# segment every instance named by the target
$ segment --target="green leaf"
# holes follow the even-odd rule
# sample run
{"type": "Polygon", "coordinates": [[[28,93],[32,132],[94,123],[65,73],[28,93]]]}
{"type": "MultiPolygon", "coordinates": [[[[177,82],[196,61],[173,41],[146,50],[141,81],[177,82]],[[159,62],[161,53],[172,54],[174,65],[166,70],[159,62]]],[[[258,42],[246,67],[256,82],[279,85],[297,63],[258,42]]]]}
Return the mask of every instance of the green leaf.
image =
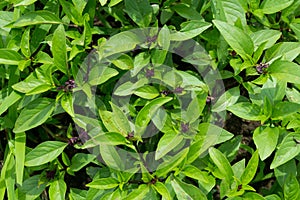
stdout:
{"type": "Polygon", "coordinates": [[[105,133],[99,134],[93,137],[84,143],[80,148],[89,148],[94,147],[100,145],[127,145],[128,143],[128,142],[124,136],[117,132],[107,132],[105,133]]]}
{"type": "Polygon", "coordinates": [[[119,185],[119,181],[113,178],[97,178],[99,179],[95,179],[91,182],[86,185],[87,187],[94,188],[102,190],[107,189],[111,189],[117,187],[119,185]]]}
{"type": "Polygon", "coordinates": [[[262,119],[263,118],[261,115],[261,109],[258,105],[247,102],[239,102],[241,103],[237,103],[227,108],[227,110],[231,112],[235,115],[244,119],[249,120],[254,120],[258,121],[262,119]]]}
{"type": "Polygon", "coordinates": [[[82,25],[83,23],[83,18],[81,14],[75,7],[73,4],[67,1],[63,0],[59,0],[60,3],[62,7],[64,12],[72,22],[78,25],[82,25]]]}
{"type": "Polygon", "coordinates": [[[185,22],[181,24],[181,30],[171,34],[169,38],[173,41],[182,41],[186,40],[191,39],[199,35],[204,31],[208,29],[211,25],[210,23],[201,21],[199,20],[190,20],[192,21],[185,22]]]}
{"type": "Polygon", "coordinates": [[[168,132],[163,135],[159,141],[157,145],[157,148],[155,154],[155,160],[157,160],[161,158],[167,154],[167,153],[171,151],[179,144],[180,144],[183,139],[183,136],[179,134],[178,134],[174,131],[170,132],[168,132]]]}
{"type": "Polygon", "coordinates": [[[26,153],[25,162],[25,166],[29,167],[30,166],[38,166],[52,161],[60,155],[67,146],[68,144],[63,142],[55,141],[47,141],[42,143],[37,146],[31,151],[27,154],[26,153]]]}
{"type": "Polygon", "coordinates": [[[14,5],[14,7],[23,6],[27,6],[32,4],[38,0],[23,0],[18,3],[14,5]]]}
{"type": "Polygon", "coordinates": [[[171,181],[172,186],[176,195],[177,199],[184,199],[199,200],[199,199],[203,200],[207,200],[207,198],[205,194],[198,188],[195,186],[191,184],[188,184],[183,182],[178,179],[176,179],[171,181]]]}
{"type": "Polygon", "coordinates": [[[263,1],[260,7],[261,8],[263,13],[266,14],[272,14],[281,11],[286,8],[290,6],[294,1],[295,0],[267,0],[263,1]]]}
{"type": "Polygon", "coordinates": [[[15,150],[17,153],[15,154],[16,164],[16,183],[20,185],[22,185],[23,181],[24,166],[25,158],[26,137],[26,134],[23,132],[15,134],[15,150]]]}
{"type": "Polygon", "coordinates": [[[24,93],[27,95],[31,95],[38,94],[45,92],[52,88],[52,85],[44,80],[35,79],[31,79],[29,80],[25,80],[17,83],[12,86],[13,89],[19,92],[24,93]]]}
{"type": "Polygon", "coordinates": [[[300,196],[299,183],[296,177],[290,175],[285,181],[285,183],[283,187],[284,191],[284,200],[299,199],[300,196]]]}
{"type": "Polygon", "coordinates": [[[275,173],[276,180],[282,188],[283,188],[285,181],[289,176],[297,176],[297,169],[296,162],[295,160],[291,160],[286,163],[274,169],[274,173],[275,173]]]}
{"type": "Polygon", "coordinates": [[[151,21],[152,17],[152,8],[148,0],[124,0],[125,4],[125,11],[134,22],[140,27],[148,27],[151,21]]]}
{"type": "Polygon", "coordinates": [[[228,44],[245,60],[249,60],[249,59],[252,55],[254,51],[254,45],[249,35],[248,35],[242,30],[236,27],[225,22],[224,22],[217,20],[213,20],[214,25],[215,25],[222,35],[228,44]]]}
{"type": "Polygon", "coordinates": [[[179,165],[186,157],[188,152],[188,148],[185,148],[174,156],[171,157],[160,164],[157,168],[156,172],[153,174],[156,175],[158,177],[164,176],[166,175],[179,165]]]}
{"type": "Polygon", "coordinates": [[[123,1],[124,0],[111,0],[108,6],[111,7],[112,7],[123,1]]]}
{"type": "Polygon", "coordinates": [[[162,197],[163,198],[166,200],[172,200],[172,198],[166,186],[161,182],[158,181],[153,185],[152,186],[162,197]]]}
{"type": "Polygon", "coordinates": [[[18,65],[19,63],[22,59],[21,55],[20,54],[13,50],[7,49],[0,49],[0,64],[14,65],[18,65]]]}
{"type": "Polygon", "coordinates": [[[31,177],[30,177],[24,181],[22,185],[19,189],[18,193],[18,197],[20,200],[27,199],[33,199],[31,200],[38,198],[43,191],[44,191],[47,186],[47,183],[40,182],[40,175],[35,175],[31,177]]]}
{"type": "Polygon", "coordinates": [[[220,175],[222,175],[222,179],[224,179],[224,178],[228,181],[232,180],[234,174],[230,164],[226,157],[217,149],[212,147],[209,149],[209,153],[210,157],[215,164],[218,168],[220,172],[220,175]]]}
{"type": "Polygon", "coordinates": [[[50,199],[60,200],[64,200],[65,199],[66,189],[67,191],[67,186],[65,182],[63,181],[65,180],[60,179],[58,180],[56,180],[50,183],[49,191],[49,195],[50,199]]]}
{"type": "Polygon", "coordinates": [[[245,12],[242,6],[239,1],[240,0],[213,0],[212,3],[212,8],[215,15],[215,19],[227,22],[232,25],[234,25],[235,24],[237,20],[241,20],[243,26],[245,26],[247,25],[246,21],[245,12]]]}
{"type": "Polygon", "coordinates": [[[264,60],[270,63],[274,62],[274,61],[279,59],[289,61],[293,61],[300,53],[300,49],[299,42],[282,42],[274,45],[265,52],[265,55],[264,60]]]}
{"type": "Polygon", "coordinates": [[[161,98],[154,99],[140,110],[136,118],[136,122],[135,123],[137,130],[138,128],[137,133],[141,132],[139,133],[141,134],[146,127],[149,122],[154,115],[157,110],[164,104],[172,100],[172,98],[170,97],[159,97],[161,98]]]}
{"type": "Polygon", "coordinates": [[[211,191],[215,185],[216,182],[214,177],[207,172],[203,170],[201,170],[196,167],[192,165],[188,165],[184,167],[184,169],[180,172],[183,174],[188,177],[192,178],[198,181],[198,182],[201,187],[201,188],[205,189],[206,194],[207,193],[211,191]]]}
{"type": "Polygon", "coordinates": [[[264,200],[264,197],[257,193],[252,192],[248,192],[246,193],[242,196],[243,198],[241,199],[246,200],[255,200],[253,199],[258,200],[264,200]]]}
{"type": "Polygon", "coordinates": [[[125,70],[129,70],[133,68],[133,61],[131,57],[126,54],[124,54],[120,56],[116,59],[112,61],[113,64],[120,69],[125,70]]]}
{"type": "Polygon", "coordinates": [[[76,172],[78,171],[97,158],[96,157],[96,156],[91,154],[79,153],[76,154],[72,157],[71,164],[68,168],[67,170],[72,172],[76,172]]]}
{"type": "Polygon", "coordinates": [[[153,86],[147,85],[145,85],[141,87],[136,89],[133,93],[134,94],[142,98],[147,99],[152,99],[156,98],[160,94],[158,90],[153,86]]]}
{"type": "Polygon", "coordinates": [[[295,113],[300,111],[300,104],[291,102],[280,102],[276,104],[275,105],[273,109],[272,118],[272,119],[276,120],[277,119],[282,119],[282,118],[295,113]]]}
{"type": "Polygon", "coordinates": [[[277,78],[275,79],[285,81],[287,82],[300,84],[300,66],[297,64],[293,62],[280,60],[278,60],[274,62],[268,67],[268,72],[271,76],[277,78]]]}
{"type": "Polygon", "coordinates": [[[21,44],[21,50],[23,54],[26,58],[29,58],[31,54],[30,45],[30,29],[31,28],[27,27],[22,35],[21,44]]]}
{"type": "Polygon", "coordinates": [[[263,127],[259,127],[254,131],[253,138],[254,142],[258,150],[261,160],[264,160],[270,156],[275,149],[277,145],[279,135],[279,131],[277,127],[271,128],[272,127],[261,128],[263,127]]]}
{"type": "Polygon", "coordinates": [[[42,24],[58,24],[62,23],[60,19],[55,15],[51,12],[44,10],[38,10],[40,11],[31,12],[27,13],[20,17],[17,21],[12,24],[12,27],[15,28],[33,25],[42,24]]]}
{"type": "Polygon", "coordinates": [[[258,166],[259,160],[259,156],[258,151],[255,151],[252,155],[252,156],[247,165],[247,166],[244,171],[240,178],[243,185],[245,185],[249,184],[256,174],[256,173],[258,166]]]}
{"type": "Polygon", "coordinates": [[[111,104],[111,105],[113,113],[113,121],[116,126],[120,132],[121,133],[125,136],[127,136],[127,134],[131,132],[131,128],[130,124],[128,120],[128,118],[125,114],[119,107],[112,103],[111,104]]]}
{"type": "Polygon", "coordinates": [[[107,81],[111,78],[119,74],[119,72],[115,69],[105,66],[97,66],[97,65],[93,67],[92,68],[90,72],[89,77],[88,77],[90,85],[94,86],[99,85],[106,82],[107,81]]]}
{"type": "Polygon", "coordinates": [[[285,136],[280,145],[278,149],[275,154],[274,158],[271,164],[270,168],[273,169],[289,161],[299,154],[300,152],[300,145],[293,140],[295,139],[299,140],[299,134],[297,133],[291,133],[286,136],[285,136]]]}
{"type": "Polygon", "coordinates": [[[101,6],[105,6],[105,4],[106,4],[108,0],[99,0],[99,1],[101,5],[101,6]]]}
{"type": "Polygon", "coordinates": [[[196,136],[193,143],[191,144],[189,153],[188,154],[188,158],[186,162],[191,163],[209,149],[211,146],[222,143],[230,139],[234,136],[233,134],[213,124],[207,123],[201,123],[198,128],[199,132],[196,136]]]}
{"type": "Polygon", "coordinates": [[[176,4],[172,7],[171,7],[173,11],[174,9],[176,13],[182,17],[190,20],[199,20],[203,19],[203,18],[200,13],[195,10],[195,9],[190,6],[186,5],[188,4],[186,4],[180,3],[176,4]]]}
{"type": "Polygon", "coordinates": [[[226,110],[226,108],[235,104],[240,96],[240,92],[239,87],[235,87],[228,90],[223,94],[221,95],[215,104],[213,104],[212,109],[213,112],[220,112],[226,110]]]}
{"type": "Polygon", "coordinates": [[[11,106],[18,101],[23,97],[23,95],[14,91],[12,91],[9,96],[8,96],[1,102],[0,107],[0,115],[1,115],[11,106]]]}
{"type": "Polygon", "coordinates": [[[55,107],[55,103],[54,100],[47,98],[38,98],[27,105],[21,112],[19,116],[16,121],[15,126],[13,130],[16,133],[18,133],[26,131],[36,127],[42,124],[49,118],[53,111],[55,107]]]}
{"type": "Polygon", "coordinates": [[[52,41],[52,46],[51,50],[53,55],[54,63],[59,70],[66,74],[67,74],[68,69],[67,62],[67,57],[66,42],[66,38],[65,31],[63,25],[59,25],[55,31],[54,30],[52,41]]]}
{"type": "Polygon", "coordinates": [[[149,191],[149,186],[145,184],[140,185],[137,189],[135,189],[128,195],[124,198],[122,199],[125,200],[140,199],[144,199],[144,198],[149,191]]]}
{"type": "Polygon", "coordinates": [[[119,130],[117,126],[115,124],[113,119],[113,115],[112,112],[99,110],[99,114],[106,129],[110,132],[119,132],[119,130]]]}
{"type": "Polygon", "coordinates": [[[75,117],[75,114],[73,106],[73,98],[71,93],[66,93],[62,96],[61,101],[61,105],[64,110],[72,117],[75,117]]]}
{"type": "Polygon", "coordinates": [[[122,159],[120,155],[116,149],[117,147],[110,145],[100,145],[100,152],[101,156],[104,161],[109,167],[120,171],[124,170],[125,166],[125,162],[122,159]]]}
{"type": "Polygon", "coordinates": [[[255,52],[261,44],[265,43],[264,48],[262,49],[267,49],[273,46],[276,42],[281,36],[281,32],[276,30],[271,30],[265,29],[267,30],[260,30],[252,33],[250,36],[254,44],[255,52]]]}

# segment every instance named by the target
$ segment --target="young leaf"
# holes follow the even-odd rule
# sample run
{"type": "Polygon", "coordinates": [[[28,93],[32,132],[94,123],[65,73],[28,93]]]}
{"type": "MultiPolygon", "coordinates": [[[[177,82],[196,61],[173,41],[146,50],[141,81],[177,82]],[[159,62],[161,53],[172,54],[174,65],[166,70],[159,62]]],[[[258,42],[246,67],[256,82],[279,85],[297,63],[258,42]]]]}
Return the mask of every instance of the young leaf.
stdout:
{"type": "Polygon", "coordinates": [[[45,98],[38,98],[27,105],[21,112],[16,121],[15,126],[13,130],[16,133],[18,133],[26,131],[36,127],[42,124],[49,118],[53,111],[55,107],[55,103],[53,99],[45,98]]]}
{"type": "Polygon", "coordinates": [[[240,179],[243,185],[246,185],[251,182],[251,181],[254,177],[256,173],[258,167],[259,159],[258,151],[255,151],[252,156],[248,163],[246,168],[245,169],[240,179]]]}
{"type": "Polygon", "coordinates": [[[71,21],[78,25],[82,25],[83,23],[83,18],[81,14],[75,7],[72,3],[69,2],[64,0],[59,0],[60,3],[63,9],[63,10],[71,21]]]}
{"type": "Polygon", "coordinates": [[[157,171],[154,173],[157,177],[161,177],[166,175],[167,174],[179,165],[186,157],[188,152],[188,148],[185,148],[174,156],[170,158],[169,159],[169,160],[162,163],[157,167],[157,171]]]}
{"type": "Polygon", "coordinates": [[[211,191],[211,190],[215,185],[216,182],[213,176],[208,174],[208,172],[206,172],[203,170],[201,170],[196,167],[192,165],[189,165],[185,166],[181,173],[188,177],[192,178],[198,181],[198,182],[201,187],[201,188],[205,189],[205,192],[206,194],[211,191]]]}
{"type": "Polygon", "coordinates": [[[29,58],[31,54],[30,43],[30,29],[28,26],[28,29],[27,27],[22,35],[21,46],[20,45],[21,49],[21,50],[23,54],[26,58],[29,58]]]}
{"type": "Polygon", "coordinates": [[[229,162],[225,156],[219,150],[212,147],[209,149],[209,153],[210,157],[214,163],[215,163],[219,170],[222,176],[222,178],[224,178],[228,181],[232,180],[233,178],[233,171],[229,162]]]}
{"type": "Polygon", "coordinates": [[[75,117],[75,114],[73,106],[73,98],[71,94],[72,93],[66,93],[62,96],[61,101],[61,105],[64,110],[72,117],[75,117]]]}
{"type": "Polygon", "coordinates": [[[176,193],[177,199],[184,199],[199,200],[199,199],[203,200],[207,200],[207,198],[205,194],[198,188],[195,186],[191,184],[188,184],[183,182],[178,179],[174,179],[176,180],[172,180],[171,183],[175,193],[176,193]]]}
{"type": "Polygon", "coordinates": [[[149,191],[149,186],[145,184],[140,185],[137,189],[134,190],[128,195],[124,198],[122,199],[125,200],[140,199],[144,199],[144,198],[149,191]]]}
{"type": "Polygon", "coordinates": [[[183,136],[179,134],[178,134],[174,131],[172,132],[168,132],[163,135],[159,141],[157,145],[157,148],[155,154],[155,160],[158,160],[164,156],[169,152],[173,150],[178,144],[180,144],[183,139],[183,136]]]}
{"type": "Polygon", "coordinates": [[[225,22],[224,22],[217,20],[213,20],[213,22],[224,38],[229,45],[245,60],[249,60],[249,59],[252,55],[254,51],[254,45],[249,35],[248,35],[242,30],[236,27],[225,22]]]}
{"type": "Polygon", "coordinates": [[[165,184],[162,183],[158,181],[153,185],[151,186],[166,200],[172,200],[172,198],[170,194],[170,193],[165,185],[165,184]]]}
{"type": "Polygon", "coordinates": [[[192,21],[185,22],[181,24],[181,30],[171,34],[169,38],[173,41],[183,41],[194,38],[195,37],[199,35],[204,31],[210,27],[211,27],[211,24],[209,23],[198,20],[190,20],[192,21]]]}
{"type": "Polygon", "coordinates": [[[50,199],[60,200],[64,200],[65,199],[66,189],[67,191],[67,186],[65,182],[63,181],[65,180],[60,179],[58,180],[56,180],[50,183],[49,191],[49,195],[50,199]]]}
{"type": "Polygon", "coordinates": [[[25,162],[25,166],[37,166],[50,162],[56,158],[61,154],[68,144],[63,142],[55,141],[47,141],[42,143],[37,146],[31,151],[27,154],[26,153],[25,162]]]}
{"type": "Polygon", "coordinates": [[[111,103],[111,105],[113,112],[113,119],[114,123],[121,133],[125,136],[127,136],[127,134],[131,132],[131,129],[130,124],[127,117],[123,111],[117,106],[115,104],[111,103]]]}
{"type": "Polygon", "coordinates": [[[52,48],[51,50],[53,55],[54,61],[54,63],[59,70],[66,74],[67,74],[68,67],[67,64],[67,57],[66,42],[66,38],[65,31],[63,25],[59,25],[55,31],[53,35],[52,42],[52,48]]]}
{"type": "Polygon", "coordinates": [[[146,127],[155,113],[159,108],[159,107],[168,102],[172,100],[172,98],[170,97],[159,97],[161,98],[154,99],[140,110],[136,118],[136,122],[135,123],[136,127],[138,130],[137,132],[141,131],[140,133],[141,135],[143,131],[146,127]]]}
{"type": "Polygon", "coordinates": [[[228,90],[223,94],[220,97],[214,105],[213,103],[212,111],[215,112],[220,112],[226,110],[227,107],[234,105],[237,101],[240,95],[240,92],[239,87],[235,87],[228,90]]]}
{"type": "Polygon", "coordinates": [[[86,185],[87,187],[94,188],[102,190],[107,189],[111,189],[117,187],[119,185],[119,181],[113,178],[97,178],[99,179],[95,179],[91,182],[86,185]]]}
{"type": "Polygon", "coordinates": [[[20,185],[22,185],[23,181],[24,166],[25,158],[26,137],[26,134],[23,132],[15,134],[15,150],[17,153],[15,154],[16,164],[16,183],[20,185]]]}

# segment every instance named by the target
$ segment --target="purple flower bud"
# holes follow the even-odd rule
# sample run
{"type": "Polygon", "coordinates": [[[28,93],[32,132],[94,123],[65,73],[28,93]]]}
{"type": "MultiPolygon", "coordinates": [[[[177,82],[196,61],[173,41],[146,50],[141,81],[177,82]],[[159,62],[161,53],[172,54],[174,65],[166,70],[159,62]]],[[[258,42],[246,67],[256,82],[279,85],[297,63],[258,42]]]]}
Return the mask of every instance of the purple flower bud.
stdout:
{"type": "Polygon", "coordinates": [[[256,71],[260,74],[266,73],[265,72],[265,68],[266,70],[269,66],[269,64],[267,63],[261,63],[256,66],[256,71]]]}
{"type": "Polygon", "coordinates": [[[154,75],[154,69],[147,69],[146,72],[146,77],[149,78],[153,77],[154,75]]]}
{"type": "Polygon", "coordinates": [[[78,137],[73,137],[69,139],[68,142],[69,145],[73,145],[78,142],[79,137],[78,139],[78,137]]]}
{"type": "Polygon", "coordinates": [[[211,96],[207,96],[206,103],[208,104],[212,102],[215,98],[211,96]]]}
{"type": "Polygon", "coordinates": [[[163,90],[162,92],[161,90],[161,94],[162,94],[166,96],[170,94],[171,92],[167,90],[163,90]]]}
{"type": "Polygon", "coordinates": [[[128,134],[126,138],[126,139],[130,139],[129,140],[133,138],[134,138],[134,131],[132,131],[129,133],[128,134]]]}
{"type": "Polygon", "coordinates": [[[185,133],[189,131],[189,124],[187,123],[181,123],[181,130],[184,134],[185,133]]]}
{"type": "Polygon", "coordinates": [[[179,86],[180,87],[175,88],[174,93],[181,94],[182,93],[184,89],[183,88],[179,86]]]}

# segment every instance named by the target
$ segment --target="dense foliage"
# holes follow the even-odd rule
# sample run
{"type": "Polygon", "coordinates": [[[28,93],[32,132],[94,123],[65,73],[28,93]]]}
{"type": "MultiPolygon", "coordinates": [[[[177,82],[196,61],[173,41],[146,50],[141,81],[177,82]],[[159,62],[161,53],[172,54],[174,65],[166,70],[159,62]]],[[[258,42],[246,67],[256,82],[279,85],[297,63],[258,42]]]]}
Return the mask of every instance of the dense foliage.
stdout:
{"type": "Polygon", "coordinates": [[[0,149],[0,199],[75,199],[152,199],[193,199],[197,200],[216,199],[296,200],[300,198],[299,180],[300,126],[300,19],[300,1],[295,0],[117,0],[1,0],[0,5],[0,131],[1,138],[0,149]]]}

